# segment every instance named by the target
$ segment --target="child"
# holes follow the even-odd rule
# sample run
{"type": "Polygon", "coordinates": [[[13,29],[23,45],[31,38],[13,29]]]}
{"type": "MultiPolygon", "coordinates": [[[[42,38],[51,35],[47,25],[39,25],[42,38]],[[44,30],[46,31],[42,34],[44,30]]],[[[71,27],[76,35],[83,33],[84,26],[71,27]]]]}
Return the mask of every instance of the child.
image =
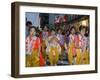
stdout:
{"type": "Polygon", "coordinates": [[[31,21],[27,21],[26,24],[26,38],[29,34],[29,28],[32,27],[32,22],[31,21]]]}
{"type": "Polygon", "coordinates": [[[86,31],[86,27],[84,26],[80,26],[80,36],[79,34],[80,41],[80,45],[79,43],[81,50],[81,63],[83,64],[87,64],[88,63],[89,55],[89,48],[87,47],[88,43],[88,40],[86,36],[85,35],[86,31]]]}
{"type": "Polygon", "coordinates": [[[65,39],[63,34],[62,33],[61,29],[58,29],[58,33],[57,36],[59,44],[61,47],[61,52],[60,59],[62,60],[64,53],[64,44],[65,40],[63,39],[65,39]]]}
{"type": "Polygon", "coordinates": [[[55,17],[55,18],[54,22],[56,30],[60,27],[61,22],[61,18],[62,17],[59,16],[55,17]]]}
{"type": "Polygon", "coordinates": [[[65,36],[65,43],[68,44],[69,44],[69,34],[70,34],[69,30],[67,30],[65,36]]]}
{"type": "Polygon", "coordinates": [[[51,67],[53,65],[57,65],[59,58],[59,54],[61,54],[61,48],[59,44],[58,43],[58,39],[57,38],[53,36],[54,37],[51,37],[48,45],[46,51],[48,54],[49,59],[51,67]]]}
{"type": "Polygon", "coordinates": [[[40,39],[39,38],[35,36],[36,32],[34,27],[31,27],[29,31],[30,32],[26,39],[26,67],[40,66],[39,65],[39,60],[40,46],[40,39]]]}
{"type": "Polygon", "coordinates": [[[48,38],[48,44],[50,40],[52,37],[57,37],[55,31],[52,29],[50,34],[48,38]]]}
{"type": "Polygon", "coordinates": [[[46,60],[46,47],[48,43],[48,37],[49,35],[47,26],[45,26],[43,31],[42,34],[42,46],[41,44],[42,48],[42,54],[44,59],[46,60]]]}
{"type": "Polygon", "coordinates": [[[75,47],[76,55],[75,60],[75,64],[81,64],[81,49],[80,44],[81,40],[80,35],[78,32],[75,37],[75,47]]]}
{"type": "Polygon", "coordinates": [[[72,28],[71,26],[69,38],[68,51],[68,58],[69,64],[74,64],[75,62],[74,63],[75,59],[74,61],[75,58],[74,57],[76,56],[75,43],[75,38],[76,36],[75,31],[75,27],[73,26],[72,28]]]}
{"type": "Polygon", "coordinates": [[[64,45],[64,35],[62,35],[62,32],[60,28],[58,31],[57,37],[61,46],[63,47],[64,45]]]}
{"type": "Polygon", "coordinates": [[[43,32],[42,33],[42,37],[44,40],[48,38],[48,30],[47,26],[45,26],[43,32]]]}

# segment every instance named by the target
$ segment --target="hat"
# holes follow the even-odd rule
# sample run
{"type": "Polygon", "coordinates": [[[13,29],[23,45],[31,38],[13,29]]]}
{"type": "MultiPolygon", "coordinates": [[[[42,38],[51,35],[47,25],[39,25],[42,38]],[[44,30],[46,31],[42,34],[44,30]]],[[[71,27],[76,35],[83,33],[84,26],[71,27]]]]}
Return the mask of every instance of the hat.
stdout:
{"type": "Polygon", "coordinates": [[[50,39],[50,43],[51,42],[55,40],[57,43],[59,41],[57,37],[55,36],[54,36],[50,39]]]}

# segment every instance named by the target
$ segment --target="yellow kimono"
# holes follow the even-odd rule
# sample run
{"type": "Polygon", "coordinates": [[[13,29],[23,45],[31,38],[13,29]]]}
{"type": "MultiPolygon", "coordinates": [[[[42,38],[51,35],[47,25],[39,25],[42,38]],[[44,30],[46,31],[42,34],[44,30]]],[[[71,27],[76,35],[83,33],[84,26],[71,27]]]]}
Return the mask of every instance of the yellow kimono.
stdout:
{"type": "Polygon", "coordinates": [[[50,65],[54,65],[57,64],[57,63],[59,59],[59,53],[57,47],[51,47],[50,50],[50,52],[48,56],[49,56],[50,65]]]}
{"type": "Polygon", "coordinates": [[[58,62],[59,58],[59,54],[61,54],[61,48],[59,44],[55,41],[56,42],[50,42],[48,46],[47,47],[46,51],[48,54],[49,59],[50,63],[50,65],[56,65],[58,62]]]}
{"type": "Polygon", "coordinates": [[[87,38],[84,36],[79,35],[79,47],[81,48],[76,48],[76,55],[77,53],[76,60],[76,64],[88,64],[89,62],[89,49],[86,49],[87,45],[87,38]]]}
{"type": "Polygon", "coordinates": [[[74,64],[73,63],[76,51],[75,50],[75,35],[70,34],[69,39],[70,37],[70,40],[68,48],[68,60],[70,65],[74,64]]]}
{"type": "Polygon", "coordinates": [[[48,35],[49,35],[48,31],[43,31],[42,34],[42,46],[41,44],[42,48],[42,55],[45,61],[46,61],[47,57],[46,53],[46,49],[48,41],[48,35]]]}
{"type": "Polygon", "coordinates": [[[39,66],[39,55],[37,54],[38,52],[38,50],[34,50],[34,52],[33,50],[31,55],[26,55],[26,67],[32,67],[39,66]]]}
{"type": "Polygon", "coordinates": [[[69,64],[72,64],[73,62],[73,53],[74,43],[70,43],[68,51],[68,58],[69,64]]]}
{"type": "Polygon", "coordinates": [[[76,57],[75,64],[81,64],[81,58],[82,54],[81,53],[81,49],[79,48],[80,49],[76,49],[76,57]]]}
{"type": "Polygon", "coordinates": [[[82,49],[78,48],[77,47],[79,43],[79,39],[78,35],[70,35],[70,41],[69,45],[68,56],[69,64],[81,64],[81,50],[82,49]],[[77,46],[76,47],[76,45],[77,45],[77,46]]]}
{"type": "Polygon", "coordinates": [[[42,46],[41,44],[42,48],[42,55],[45,60],[46,60],[47,56],[46,55],[46,40],[42,40],[42,46]]]}
{"type": "Polygon", "coordinates": [[[82,53],[82,64],[89,64],[89,50],[88,49],[86,50],[82,53]]]}
{"type": "Polygon", "coordinates": [[[87,46],[88,42],[87,44],[88,41],[86,37],[84,36],[82,37],[81,35],[81,47],[82,51],[81,58],[81,63],[84,64],[89,64],[89,48],[87,46]]]}
{"type": "MultiPolygon", "coordinates": [[[[32,50],[30,51],[30,54],[28,53],[28,54],[26,54],[26,67],[34,67],[34,66],[39,66],[40,63],[39,63],[39,54],[40,54],[40,39],[39,38],[33,37],[33,39],[31,40],[31,44],[26,44],[28,48],[29,45],[28,52],[29,52],[29,50],[32,50]],[[30,48],[30,45],[31,45],[31,48],[30,48]]],[[[29,43],[30,41],[26,43],[29,43]]]]}

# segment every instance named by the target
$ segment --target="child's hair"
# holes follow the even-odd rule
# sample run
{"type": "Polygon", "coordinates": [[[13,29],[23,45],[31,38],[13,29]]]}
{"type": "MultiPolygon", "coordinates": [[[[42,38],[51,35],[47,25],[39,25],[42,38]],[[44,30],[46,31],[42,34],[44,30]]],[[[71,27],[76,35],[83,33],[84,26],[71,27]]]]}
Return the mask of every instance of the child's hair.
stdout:
{"type": "Polygon", "coordinates": [[[31,25],[32,25],[32,22],[31,21],[27,21],[26,24],[26,26],[31,25]]]}
{"type": "Polygon", "coordinates": [[[29,33],[31,29],[34,28],[35,30],[36,32],[36,30],[35,26],[31,26],[30,28],[29,26],[29,33]]]}
{"type": "Polygon", "coordinates": [[[86,27],[86,32],[85,36],[88,37],[89,35],[89,27],[86,27]]]}
{"type": "Polygon", "coordinates": [[[46,27],[47,29],[48,27],[48,25],[46,24],[44,24],[43,29],[46,27]]]}
{"type": "Polygon", "coordinates": [[[54,29],[51,29],[51,33],[52,31],[56,32],[55,31],[54,29]]]}
{"type": "Polygon", "coordinates": [[[72,26],[70,29],[70,34],[72,30],[73,28],[76,32],[75,26],[72,26]]]}
{"type": "Polygon", "coordinates": [[[51,29],[51,34],[53,31],[56,35],[56,31],[53,29],[51,29]]]}
{"type": "Polygon", "coordinates": [[[86,27],[81,25],[79,28],[79,31],[83,30],[84,28],[86,32],[86,27]]]}
{"type": "Polygon", "coordinates": [[[73,29],[75,29],[75,26],[72,26],[70,29],[70,31],[73,29]]]}
{"type": "Polygon", "coordinates": [[[60,30],[62,33],[62,29],[60,27],[59,29],[58,27],[57,32],[60,30]]]}

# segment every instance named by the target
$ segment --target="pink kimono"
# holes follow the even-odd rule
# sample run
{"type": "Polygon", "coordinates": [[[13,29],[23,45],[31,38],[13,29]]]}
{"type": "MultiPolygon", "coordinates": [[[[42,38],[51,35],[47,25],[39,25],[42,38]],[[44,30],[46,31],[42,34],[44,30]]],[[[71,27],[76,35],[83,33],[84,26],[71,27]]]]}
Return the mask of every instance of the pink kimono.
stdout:
{"type": "Polygon", "coordinates": [[[28,36],[26,39],[26,54],[32,55],[31,54],[33,49],[39,49],[40,47],[39,48],[40,43],[40,39],[37,37],[36,36],[32,37],[28,36]]]}

